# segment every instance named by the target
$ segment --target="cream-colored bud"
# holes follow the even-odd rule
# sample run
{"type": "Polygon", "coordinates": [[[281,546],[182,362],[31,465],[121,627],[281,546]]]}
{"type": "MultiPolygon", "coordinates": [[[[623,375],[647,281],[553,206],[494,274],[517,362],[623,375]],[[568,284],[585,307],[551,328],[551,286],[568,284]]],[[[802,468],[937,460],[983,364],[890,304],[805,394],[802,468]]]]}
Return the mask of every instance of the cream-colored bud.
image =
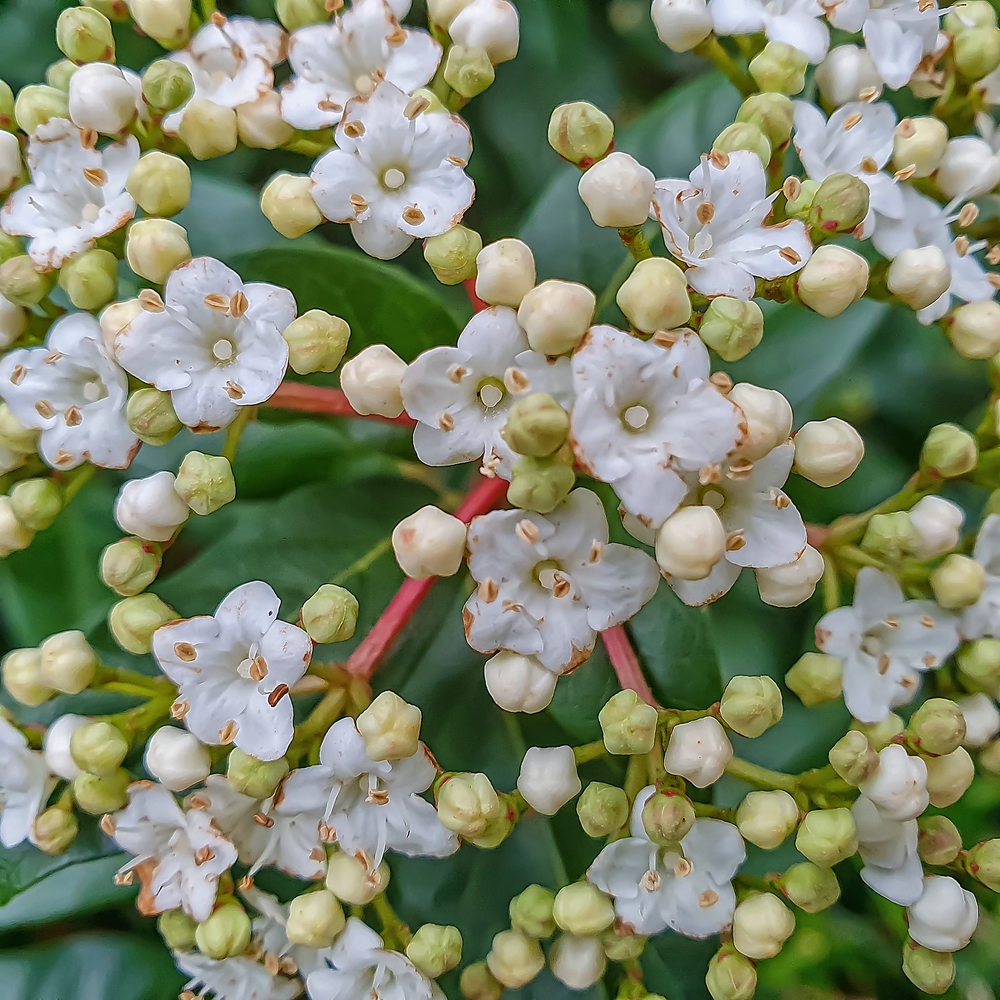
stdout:
{"type": "Polygon", "coordinates": [[[30,257],[25,254],[19,254],[4,261],[0,266],[0,293],[9,301],[19,306],[28,308],[36,305],[44,299],[55,285],[56,275],[52,273],[41,273],[35,269],[30,257]]]}
{"type": "Polygon", "coordinates": [[[795,843],[797,850],[813,863],[821,867],[831,867],[856,853],[858,846],[855,820],[850,810],[845,808],[815,809],[807,813],[800,824],[795,843]]]}
{"type": "Polygon", "coordinates": [[[477,0],[462,7],[450,22],[449,33],[454,43],[461,46],[483,48],[492,64],[496,65],[515,58],[519,43],[519,21],[517,9],[506,0],[477,0]]]}
{"type": "Polygon", "coordinates": [[[880,764],[878,753],[865,734],[857,730],[850,730],[829,751],[828,758],[834,770],[844,781],[855,787],[873,777],[880,764]]]}
{"type": "Polygon", "coordinates": [[[367,347],[344,365],[340,375],[340,384],[350,404],[356,412],[363,415],[374,414],[390,417],[397,417],[404,411],[400,390],[401,382],[407,367],[405,362],[384,344],[374,344],[367,347]]]}
{"type": "Polygon", "coordinates": [[[704,343],[726,361],[739,360],[760,344],[763,336],[764,322],[762,310],[755,302],[724,296],[717,296],[711,300],[708,308],[702,317],[699,334],[704,343]]]}
{"type": "Polygon", "coordinates": [[[957,700],[966,724],[966,734],[963,742],[966,747],[981,747],[990,742],[1000,731],[1000,713],[994,700],[984,693],[979,692],[957,700]]]}
{"type": "Polygon", "coordinates": [[[467,526],[464,522],[432,505],[427,505],[399,522],[392,534],[392,547],[398,563],[406,575],[412,578],[424,578],[434,576],[451,576],[458,572],[465,554],[467,526]]]}
{"type": "Polygon", "coordinates": [[[347,348],[351,330],[347,322],[322,310],[314,309],[302,314],[281,332],[289,348],[289,365],[298,374],[303,375],[318,372],[334,372],[339,365],[347,348]]]}
{"type": "Polygon", "coordinates": [[[712,958],[709,964],[705,980],[707,989],[713,1000],[753,1000],[757,984],[757,975],[754,963],[739,953],[731,943],[722,947],[712,958]]]}
{"type": "Polygon", "coordinates": [[[628,820],[630,808],[627,796],[622,788],[600,782],[590,782],[577,801],[577,816],[584,831],[589,836],[595,838],[603,838],[620,829],[628,820]]]}
{"type": "Polygon", "coordinates": [[[46,701],[55,692],[41,682],[41,654],[39,649],[24,648],[12,650],[5,655],[0,666],[2,672],[3,686],[12,697],[21,704],[31,707],[36,707],[46,701]]]}
{"type": "Polygon", "coordinates": [[[90,249],[67,261],[59,272],[58,283],[76,308],[87,311],[97,310],[114,298],[118,285],[117,259],[109,251],[101,249],[90,249]]]}
{"type": "Polygon", "coordinates": [[[77,806],[86,813],[96,816],[117,811],[125,806],[128,800],[128,788],[132,780],[128,772],[123,768],[108,777],[104,777],[82,771],[74,780],[72,784],[73,795],[77,806]]]}
{"type": "Polygon", "coordinates": [[[500,1000],[504,992],[504,987],[493,975],[485,961],[470,964],[462,971],[459,982],[462,996],[467,1000],[500,1000]]]}
{"type": "MultiPolygon", "coordinates": [[[[27,328],[27,315],[24,308],[11,302],[0,294],[0,350],[4,350],[9,347],[20,338],[27,328]]],[[[12,133],[0,132],[0,135],[9,135],[12,133]]]]}
{"type": "Polygon", "coordinates": [[[14,107],[14,114],[18,127],[29,135],[33,135],[38,126],[54,118],[69,118],[68,97],[67,93],[57,88],[45,85],[29,85],[19,90],[14,107]]]}
{"type": "Polygon", "coordinates": [[[180,466],[174,484],[175,492],[192,511],[200,515],[208,515],[236,498],[236,484],[229,460],[223,456],[206,455],[197,451],[187,453],[180,466]]]}
{"type": "Polygon", "coordinates": [[[791,563],[776,567],[755,569],[755,575],[760,597],[764,603],[777,607],[795,607],[803,603],[811,597],[824,573],[825,565],[822,553],[808,545],[798,559],[791,563]]]}
{"type": "Polygon", "coordinates": [[[817,248],[797,277],[798,291],[803,303],[823,316],[830,317],[838,315],[863,296],[868,284],[869,268],[867,261],[857,253],[835,244],[824,244],[817,248]]]}
{"type": "Polygon", "coordinates": [[[825,702],[839,699],[842,694],[843,662],[838,658],[827,654],[810,652],[802,655],[785,676],[785,685],[795,693],[806,706],[811,706],[825,702]]]}
{"type": "Polygon", "coordinates": [[[240,105],[236,108],[238,136],[242,143],[250,148],[274,149],[285,144],[292,138],[295,129],[281,117],[281,96],[276,90],[269,90],[266,94],[255,101],[240,105]]]}
{"type": "Polygon", "coordinates": [[[315,643],[330,643],[344,641],[352,637],[356,628],[359,606],[356,597],[344,588],[333,584],[324,584],[303,605],[301,611],[301,625],[315,643]]]}
{"type": "Polygon", "coordinates": [[[962,305],[956,309],[946,329],[956,351],[963,357],[975,359],[988,359],[1000,352],[1000,304],[994,298],[962,305]]]}
{"type": "Polygon", "coordinates": [[[196,937],[197,923],[181,909],[169,910],[160,915],[157,921],[157,928],[167,947],[173,950],[192,950],[196,945],[196,937]]]}
{"type": "Polygon", "coordinates": [[[326,888],[300,895],[291,901],[285,929],[286,936],[291,943],[313,949],[321,949],[330,947],[339,933],[343,930],[346,920],[340,903],[335,895],[326,888]]]}
{"type": "Polygon", "coordinates": [[[211,760],[207,750],[192,733],[172,726],[163,726],[150,737],[144,753],[144,766],[147,772],[168,789],[179,792],[203,781],[211,772],[211,760]]]}
{"type": "Polygon", "coordinates": [[[820,421],[809,421],[795,434],[795,472],[821,487],[832,487],[844,481],[856,470],[864,455],[864,443],[857,431],[847,422],[835,417],[820,421]]]}
{"type": "Polygon", "coordinates": [[[79,67],[76,63],[68,59],[63,59],[48,66],[45,73],[45,80],[46,84],[68,93],[70,79],[79,67]]]}
{"type": "Polygon", "coordinates": [[[423,924],[416,931],[406,947],[405,954],[415,966],[429,978],[436,978],[458,966],[461,960],[463,943],[460,931],[454,926],[430,924],[423,924]]]}
{"type": "Polygon", "coordinates": [[[153,633],[161,626],[179,617],[173,610],[155,595],[150,593],[145,593],[126,598],[112,607],[108,617],[109,627],[115,640],[123,649],[141,656],[150,652],[153,633]]]}
{"type": "Polygon", "coordinates": [[[600,939],[595,936],[579,936],[567,933],[560,936],[551,949],[548,958],[550,968],[554,977],[573,990],[582,990],[587,989],[599,981],[604,974],[607,964],[607,958],[600,939]]]}
{"type": "Polygon", "coordinates": [[[658,714],[654,707],[647,704],[632,690],[623,690],[612,696],[599,712],[598,718],[602,731],[605,746],[611,754],[631,755],[647,753],[652,750],[655,738],[658,714]]]}
{"type": "Polygon", "coordinates": [[[169,540],[180,525],[186,521],[190,513],[188,506],[175,490],[175,478],[171,472],[162,471],[145,478],[129,480],[122,487],[115,502],[114,515],[116,521],[123,531],[150,541],[164,542],[169,540]]]}
{"type": "Polygon", "coordinates": [[[476,260],[477,273],[475,286],[476,296],[491,305],[505,305],[516,309],[535,283],[535,262],[530,248],[518,239],[503,239],[487,245],[478,254],[476,260]]]}
{"type": "Polygon", "coordinates": [[[1000,159],[988,142],[976,136],[962,136],[950,140],[934,177],[938,190],[948,198],[974,198],[993,190],[1000,181],[1000,159]]]}
{"type": "Polygon", "coordinates": [[[935,471],[939,475],[945,478],[955,478],[963,475],[975,468],[978,460],[978,448],[975,437],[963,428],[955,424],[945,423],[934,426],[928,434],[921,449],[920,462],[922,468],[935,471]]]}
{"type": "Polygon", "coordinates": [[[756,960],[771,958],[779,953],[784,943],[795,930],[795,918],[789,908],[773,893],[754,893],[737,906],[733,920],[733,944],[739,952],[749,958],[756,960]]]}
{"type": "Polygon", "coordinates": [[[831,49],[815,72],[815,78],[824,102],[834,107],[838,107],[849,102],[862,100],[862,94],[872,93],[876,99],[882,92],[883,82],[866,48],[853,45],[841,45],[831,49]]]}
{"type": "Polygon", "coordinates": [[[17,136],[13,133],[2,131],[0,135],[0,191],[6,191],[10,188],[19,180],[22,170],[21,148],[17,136]]]}
{"type": "Polygon", "coordinates": [[[743,838],[763,849],[774,850],[795,830],[799,820],[799,809],[791,795],[784,791],[751,791],[743,800],[737,810],[736,824],[743,838]]]}
{"type": "Polygon", "coordinates": [[[746,440],[737,448],[737,454],[751,461],[762,458],[779,445],[787,441],[792,429],[793,415],[791,406],[780,392],[763,388],[749,383],[738,383],[729,391],[728,398],[739,406],[745,416],[748,430],[746,440]]]}
{"type": "Polygon", "coordinates": [[[231,901],[215,908],[206,921],[198,925],[195,932],[195,940],[199,951],[211,959],[221,961],[241,954],[250,945],[252,934],[251,921],[242,907],[236,901],[231,901]]]}
{"type": "Polygon", "coordinates": [[[141,304],[137,298],[113,303],[107,306],[101,313],[99,319],[102,331],[102,338],[109,351],[113,352],[115,338],[131,321],[143,311],[141,304]]]}
{"type": "Polygon", "coordinates": [[[83,771],[102,777],[111,777],[116,774],[129,750],[129,743],[119,730],[106,721],[96,721],[87,723],[74,729],[70,738],[70,750],[74,763],[83,771]]]}
{"type": "Polygon", "coordinates": [[[653,257],[638,263],[617,292],[616,302],[632,326],[641,332],[650,334],[660,330],[667,330],[682,326],[690,320],[691,306],[684,273],[674,262],[662,257],[653,257]]]}
{"type": "Polygon", "coordinates": [[[570,162],[585,167],[600,159],[610,151],[614,140],[614,124],[606,114],[592,104],[582,100],[560,105],[553,111],[548,124],[547,137],[550,146],[562,157],[570,162]]]}
{"type": "Polygon", "coordinates": [[[293,239],[312,231],[323,221],[323,217],[312,196],[312,182],[308,175],[295,175],[288,173],[279,173],[272,178],[262,191],[260,205],[261,211],[279,233],[288,238],[293,239]]]}
{"type": "Polygon", "coordinates": [[[641,226],[649,216],[655,181],[653,173],[627,153],[617,151],[610,154],[588,169],[579,180],[578,191],[596,225],[603,227],[626,228],[641,226]]]}
{"type": "Polygon", "coordinates": [[[429,20],[435,24],[447,30],[457,15],[470,4],[472,0],[427,0],[427,12],[429,20]]]}
{"type": "Polygon", "coordinates": [[[543,815],[554,815],[560,808],[581,791],[581,784],[572,748],[568,746],[548,748],[530,747],[522,759],[517,785],[518,790],[531,807],[543,815]]]}
{"type": "Polygon", "coordinates": [[[931,573],[930,582],[936,600],[943,608],[952,609],[966,607],[976,603],[986,587],[985,568],[967,555],[951,554],[931,573]]]}
{"type": "Polygon", "coordinates": [[[398,760],[411,757],[418,752],[421,721],[421,709],[406,702],[393,692],[388,690],[380,693],[357,718],[356,725],[363,739],[367,755],[373,761],[398,760]]]}
{"type": "Polygon", "coordinates": [[[191,175],[189,166],[180,158],[158,150],[153,150],[143,155],[129,173],[125,188],[147,215],[164,217],[174,215],[189,204],[191,192],[191,175]]]}
{"type": "Polygon", "coordinates": [[[443,233],[424,240],[423,251],[424,257],[437,279],[443,284],[454,285],[475,277],[477,272],[475,259],[483,248],[482,239],[478,232],[461,225],[457,225],[443,233]]]}
{"type": "Polygon", "coordinates": [[[948,127],[941,119],[930,116],[903,119],[895,129],[892,164],[895,170],[906,170],[913,168],[913,177],[922,178],[930,176],[937,168],[943,158],[948,141],[948,127]]]}
{"type": "Polygon", "coordinates": [[[446,778],[440,786],[437,797],[438,818],[446,828],[465,838],[480,837],[488,827],[501,813],[501,802],[488,777],[481,773],[459,773],[446,778]]]}
{"type": "Polygon", "coordinates": [[[766,675],[754,676],[736,675],[729,681],[721,699],[719,713],[728,727],[743,736],[749,738],[757,738],[782,719],[783,707],[781,692],[774,680],[766,675]]]}
{"type": "Polygon", "coordinates": [[[173,269],[192,257],[186,231],[183,226],[165,219],[151,218],[134,222],[128,229],[125,251],[127,261],[131,269],[138,275],[158,284],[163,284],[173,269]]]}
{"type": "Polygon", "coordinates": [[[659,39],[674,52],[688,52],[711,34],[713,27],[713,19],[705,0],[653,0],[651,8],[651,17],[659,39]]]}
{"type": "Polygon", "coordinates": [[[578,345],[591,324],[596,304],[595,294],[584,285],[573,282],[550,279],[539,284],[525,295],[518,308],[518,322],[525,331],[531,348],[540,353],[551,356],[568,353],[578,345]]]}
{"type": "Polygon", "coordinates": [[[390,877],[390,869],[384,861],[376,868],[372,868],[363,856],[336,851],[329,857],[325,885],[337,898],[347,904],[361,906],[366,905],[387,888],[390,877]]]}
{"type": "Polygon", "coordinates": [[[952,550],[958,543],[964,518],[964,512],[957,504],[935,495],[931,495],[922,498],[909,512],[911,523],[919,539],[919,555],[925,559],[952,550]]]}
{"type": "Polygon", "coordinates": [[[541,947],[536,940],[511,929],[500,933],[493,938],[491,949],[486,960],[489,969],[498,982],[511,989],[517,989],[527,984],[544,968],[545,960],[541,947]]]}
{"type": "Polygon", "coordinates": [[[726,532],[716,511],[706,504],[682,507],[667,519],[659,529],[656,536],[655,553],[657,562],[664,576],[673,576],[683,580],[702,580],[710,574],[714,566],[724,557],[726,549],[726,532]]]}
{"type": "Polygon", "coordinates": [[[175,48],[184,42],[188,35],[192,12],[192,0],[127,0],[129,11],[137,26],[146,34],[170,48],[175,48]]]}
{"type": "Polygon", "coordinates": [[[34,453],[37,449],[39,433],[37,429],[24,427],[17,419],[6,403],[0,403],[0,445],[18,454],[25,455],[34,453]]]}
{"type": "Polygon", "coordinates": [[[699,788],[708,787],[720,778],[733,755],[733,749],[723,727],[714,717],[707,717],[675,726],[672,730],[664,758],[664,767],[668,773],[681,776],[699,788]]]}
{"type": "Polygon", "coordinates": [[[942,250],[936,246],[932,245],[919,248],[902,250],[893,260],[887,274],[887,287],[895,296],[915,310],[920,310],[932,304],[950,288],[952,279],[950,266],[942,250]]]}
{"type": "Polygon", "coordinates": [[[968,751],[962,746],[952,752],[943,756],[927,758],[926,762],[927,768],[927,791],[931,805],[937,808],[945,808],[955,803],[961,798],[972,783],[975,776],[975,765],[968,751]]]}
{"type": "Polygon", "coordinates": [[[142,592],[155,580],[160,568],[162,559],[162,548],[158,543],[146,542],[134,536],[117,541],[106,547],[101,557],[101,577],[103,582],[121,596],[133,596],[142,592]]]}
{"type": "Polygon", "coordinates": [[[17,519],[9,496],[0,496],[0,558],[5,558],[15,552],[29,547],[36,533],[24,525],[17,519]]]}
{"type": "Polygon", "coordinates": [[[45,686],[66,694],[75,695],[86,689],[95,676],[98,664],[97,657],[81,631],[71,630],[51,635],[40,645],[40,680],[45,686]]]}
{"type": "Polygon", "coordinates": [[[53,774],[68,781],[74,780],[81,771],[72,756],[71,749],[71,739],[74,732],[92,720],[78,715],[67,714],[59,717],[48,726],[43,741],[43,752],[46,765],[53,774]]]}
{"type": "Polygon", "coordinates": [[[195,97],[184,106],[182,119],[177,134],[197,160],[205,160],[224,155],[236,149],[238,142],[238,125],[236,112],[231,108],[222,106],[204,98],[195,97]]]}
{"type": "Polygon", "coordinates": [[[498,706],[505,711],[532,714],[542,711],[552,700],[559,674],[547,669],[534,656],[525,656],[507,651],[501,651],[489,659],[484,667],[485,681],[488,692],[498,706]]]}
{"type": "Polygon", "coordinates": [[[126,75],[119,67],[105,63],[90,63],[79,68],[69,80],[68,103],[69,117],[78,128],[89,129],[108,135],[116,135],[128,127],[137,114],[137,96],[138,78],[133,74],[126,75]]]}

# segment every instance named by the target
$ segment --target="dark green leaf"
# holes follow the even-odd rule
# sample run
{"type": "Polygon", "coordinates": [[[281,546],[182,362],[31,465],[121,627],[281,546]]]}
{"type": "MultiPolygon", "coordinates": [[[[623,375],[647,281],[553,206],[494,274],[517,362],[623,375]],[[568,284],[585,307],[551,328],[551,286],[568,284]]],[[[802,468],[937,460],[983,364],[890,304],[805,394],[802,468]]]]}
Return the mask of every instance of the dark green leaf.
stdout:
{"type": "Polygon", "coordinates": [[[668,931],[649,940],[641,961],[647,988],[674,1000],[710,1000],[704,980],[709,960],[719,946],[718,938],[714,937],[703,940],[693,940],[668,931]]]}
{"type": "Polygon", "coordinates": [[[589,659],[570,675],[560,678],[548,712],[576,742],[582,743],[594,741],[601,738],[601,728],[596,716],[608,699],[618,691],[620,687],[602,642],[598,640],[595,650],[589,659]]]}

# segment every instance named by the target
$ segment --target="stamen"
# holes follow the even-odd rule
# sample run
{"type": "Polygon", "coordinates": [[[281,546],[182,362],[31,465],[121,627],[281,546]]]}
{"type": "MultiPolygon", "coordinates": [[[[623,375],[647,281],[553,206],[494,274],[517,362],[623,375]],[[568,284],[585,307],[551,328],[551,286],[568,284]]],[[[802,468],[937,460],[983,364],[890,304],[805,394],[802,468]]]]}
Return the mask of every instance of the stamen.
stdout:
{"type": "Polygon", "coordinates": [[[863,117],[861,113],[855,112],[848,116],[845,120],[843,126],[844,130],[851,130],[862,121],[863,117]]]}
{"type": "Polygon", "coordinates": [[[365,134],[365,126],[361,121],[355,120],[343,124],[343,132],[348,138],[355,139],[365,134]]]}
{"type": "Polygon", "coordinates": [[[539,540],[539,531],[537,526],[531,520],[524,518],[518,522],[515,528],[515,532],[519,539],[530,545],[536,545],[539,540]]]}
{"type": "Polygon", "coordinates": [[[426,110],[431,105],[427,98],[421,96],[417,96],[410,99],[403,112],[404,116],[409,120],[413,120],[426,110]]]}
{"type": "Polygon", "coordinates": [[[157,313],[165,311],[165,306],[161,297],[155,290],[146,288],[141,290],[137,297],[143,310],[157,313]]]}

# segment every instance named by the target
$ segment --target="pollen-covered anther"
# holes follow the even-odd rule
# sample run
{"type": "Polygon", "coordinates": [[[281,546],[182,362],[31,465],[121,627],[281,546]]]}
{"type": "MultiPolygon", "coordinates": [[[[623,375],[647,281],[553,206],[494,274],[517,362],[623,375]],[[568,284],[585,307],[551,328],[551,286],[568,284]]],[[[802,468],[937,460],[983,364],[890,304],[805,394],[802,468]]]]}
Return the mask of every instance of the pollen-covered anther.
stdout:
{"type": "Polygon", "coordinates": [[[843,127],[844,131],[852,129],[862,121],[863,117],[861,113],[855,112],[850,115],[844,120],[843,127]]]}
{"type": "Polygon", "coordinates": [[[690,861],[685,858],[680,858],[674,866],[674,872],[675,876],[683,878],[691,874],[694,869],[694,867],[690,861]]]}
{"type": "Polygon", "coordinates": [[[438,426],[442,431],[449,432],[453,430],[455,425],[454,417],[449,413],[446,412],[441,414],[438,419],[438,426]]]}
{"type": "Polygon", "coordinates": [[[702,467],[699,471],[698,477],[700,485],[706,485],[719,482],[721,477],[721,468],[719,464],[711,463],[702,467]]]}
{"type": "Polygon", "coordinates": [[[18,364],[12,369],[10,377],[10,382],[15,385],[19,385],[23,380],[26,374],[26,369],[24,365],[18,364]]]}
{"type": "Polygon", "coordinates": [[[862,172],[868,174],[875,174],[879,172],[879,167],[876,161],[870,157],[864,157],[860,164],[862,172]]]}
{"type": "Polygon", "coordinates": [[[733,382],[731,377],[727,373],[719,371],[712,374],[709,378],[709,382],[719,390],[723,395],[727,395],[733,389],[733,382]]]}
{"type": "Polygon", "coordinates": [[[102,832],[109,836],[113,836],[117,827],[116,819],[110,814],[106,814],[101,818],[100,825],[102,832]]]}
{"type": "Polygon", "coordinates": [[[975,222],[979,214],[979,210],[978,206],[970,202],[963,206],[958,217],[958,223],[961,228],[967,228],[975,222]]]}
{"type": "Polygon", "coordinates": [[[317,104],[318,109],[324,111],[328,111],[336,113],[343,111],[343,105],[329,99],[321,99],[317,104]]]}
{"type": "Polygon", "coordinates": [[[272,708],[276,707],[283,697],[289,694],[289,689],[288,685],[281,683],[271,691],[267,699],[269,704],[272,708]]]}
{"type": "Polygon", "coordinates": [[[245,390],[237,383],[230,380],[226,382],[225,387],[224,387],[227,394],[233,401],[239,401],[245,394],[245,390]]]}
{"type": "Polygon", "coordinates": [[[879,658],[877,666],[879,674],[884,676],[888,671],[890,664],[890,657],[886,654],[882,654],[879,658]]]}
{"type": "Polygon", "coordinates": [[[592,564],[599,562],[603,556],[604,544],[598,540],[595,539],[592,544],[588,558],[588,561],[592,564]]]}
{"type": "Polygon", "coordinates": [[[779,255],[785,260],[794,265],[801,263],[802,258],[795,250],[789,247],[784,247],[779,250],[779,255]]]}
{"type": "Polygon", "coordinates": [[[994,266],[1000,263],[1000,244],[997,244],[990,249],[987,254],[986,257],[987,262],[994,266]]]}
{"type": "Polygon", "coordinates": [[[205,864],[214,859],[215,855],[211,848],[206,845],[198,849],[194,854],[194,859],[197,866],[205,864]]]}
{"type": "Polygon", "coordinates": [[[446,375],[449,381],[456,384],[460,383],[462,378],[468,374],[468,370],[460,365],[454,364],[447,370],[446,375]]]}
{"type": "Polygon", "coordinates": [[[423,222],[425,218],[424,214],[418,206],[414,205],[403,209],[402,217],[405,222],[411,225],[417,225],[423,222]]]}
{"type": "Polygon", "coordinates": [[[61,359],[64,355],[58,351],[54,350],[46,354],[42,361],[46,364],[52,364],[61,359]]]}
{"type": "Polygon", "coordinates": [[[858,98],[862,101],[867,103],[873,101],[879,96],[880,88],[873,86],[868,86],[859,91],[858,98]]]}
{"type": "Polygon", "coordinates": [[[82,413],[79,407],[75,405],[71,405],[65,410],[63,415],[67,426],[74,427],[79,426],[82,421],[82,413]]]}
{"type": "Polygon", "coordinates": [[[753,462],[745,458],[740,458],[732,461],[726,474],[726,478],[735,481],[741,481],[747,478],[752,474],[753,468],[753,462]]]}
{"type": "MultiPolygon", "coordinates": [[[[427,98],[420,96],[415,96],[409,101],[404,109],[404,115],[407,119],[412,120],[416,118],[428,108],[430,103],[427,98]]],[[[402,30],[397,27],[397,32],[402,30]]],[[[405,32],[403,32],[404,39],[405,41],[405,32]]]]}
{"type": "Polygon", "coordinates": [[[217,312],[224,313],[228,312],[230,307],[230,298],[223,294],[219,293],[209,293],[204,296],[204,304],[210,309],[217,312]]]}
{"type": "Polygon", "coordinates": [[[97,131],[90,128],[82,130],[80,134],[80,140],[83,147],[89,149],[94,149],[99,139],[99,135],[97,131]]]}
{"type": "Polygon", "coordinates": [[[223,745],[229,745],[234,741],[238,731],[238,726],[235,720],[230,720],[219,730],[219,742],[223,745]]]}
{"type": "Polygon", "coordinates": [[[250,679],[258,682],[262,680],[267,676],[268,672],[267,664],[263,657],[257,655],[252,661],[248,671],[250,679]]]}
{"type": "Polygon", "coordinates": [[[132,871],[117,873],[114,877],[114,883],[118,886],[129,886],[133,884],[134,876],[132,871]]]}
{"type": "Polygon", "coordinates": [[[530,381],[525,373],[519,369],[512,367],[508,367],[505,372],[503,379],[505,387],[511,394],[518,395],[525,393],[530,389],[530,381]]]}
{"type": "Polygon", "coordinates": [[[927,669],[935,669],[941,662],[939,658],[927,652],[922,659],[922,662],[927,669]]]}
{"type": "Polygon", "coordinates": [[[487,578],[479,583],[477,590],[479,599],[488,604],[493,603],[497,598],[499,590],[498,585],[491,579],[487,578]]]}
{"type": "Polygon", "coordinates": [[[194,795],[188,800],[189,808],[199,811],[205,811],[211,807],[211,800],[209,797],[202,795],[194,795]]]}
{"type": "Polygon", "coordinates": [[[454,166],[464,169],[468,165],[468,161],[461,157],[451,154],[449,154],[446,158],[448,162],[454,166]]]}
{"type": "Polygon", "coordinates": [[[791,505],[791,501],[785,494],[774,488],[772,488],[770,492],[770,501],[775,508],[781,511],[791,505]]]}
{"type": "Polygon", "coordinates": [[[671,330],[658,330],[652,335],[651,342],[660,347],[667,349],[675,345],[680,338],[676,332],[671,330]]]}
{"type": "Polygon", "coordinates": [[[725,152],[721,150],[713,150],[708,157],[711,163],[718,168],[724,170],[730,165],[730,156],[725,152]]]}
{"type": "Polygon", "coordinates": [[[328,13],[335,13],[342,9],[344,4],[343,0],[325,0],[324,7],[328,13]]]}
{"type": "Polygon", "coordinates": [[[557,572],[553,573],[552,593],[555,598],[562,598],[568,596],[572,590],[572,586],[568,578],[557,572]]]}
{"type": "Polygon", "coordinates": [[[920,617],[919,622],[921,625],[927,628],[932,628],[936,624],[934,619],[931,615],[925,614],[920,617]]]}
{"type": "Polygon", "coordinates": [[[197,656],[196,648],[190,643],[186,642],[176,642],[173,647],[174,654],[181,660],[185,662],[190,662],[195,660],[197,656]]]}
{"type": "Polygon", "coordinates": [[[280,957],[273,952],[269,952],[264,955],[263,962],[264,967],[267,973],[272,976],[278,975],[280,970],[280,957]]]}
{"type": "Polygon", "coordinates": [[[357,214],[361,214],[367,211],[369,206],[367,201],[362,195],[355,193],[350,195],[349,201],[357,214]]]}
{"type": "Polygon", "coordinates": [[[740,550],[745,547],[746,543],[743,530],[739,529],[730,533],[727,537],[726,542],[726,550],[731,552],[740,550]]]}
{"type": "Polygon", "coordinates": [[[358,138],[365,134],[365,126],[361,121],[353,120],[343,125],[344,134],[348,137],[354,139],[358,138]]]}
{"type": "Polygon", "coordinates": [[[970,248],[970,242],[967,237],[961,235],[955,238],[953,245],[956,252],[960,257],[966,257],[970,248]]]}
{"type": "Polygon", "coordinates": [[[89,167],[83,169],[83,174],[86,180],[93,186],[102,187],[108,183],[108,176],[105,170],[98,168],[89,167]]]}
{"type": "Polygon", "coordinates": [[[538,543],[540,537],[538,527],[530,520],[526,518],[518,522],[515,528],[515,532],[521,540],[530,545],[534,545],[538,543]]]}
{"type": "Polygon", "coordinates": [[[60,467],[68,465],[74,461],[74,457],[73,453],[63,450],[57,452],[53,462],[55,466],[60,467]]]}
{"type": "Polygon", "coordinates": [[[266,828],[270,828],[274,826],[274,820],[261,812],[257,812],[253,815],[253,819],[256,824],[266,828]]]}
{"type": "Polygon", "coordinates": [[[710,202],[706,201],[701,203],[697,210],[696,215],[699,222],[704,225],[708,225],[713,220],[715,213],[715,206],[710,202]]]}
{"type": "Polygon", "coordinates": [[[649,892],[655,892],[660,886],[661,882],[661,878],[658,872],[652,869],[646,871],[640,881],[640,887],[649,892]]]}
{"type": "Polygon", "coordinates": [[[898,170],[893,175],[895,180],[900,181],[905,181],[910,179],[915,173],[917,168],[915,164],[911,164],[898,170]]]}
{"type": "Polygon", "coordinates": [[[190,709],[190,702],[186,699],[179,699],[172,704],[170,712],[172,718],[179,721],[184,719],[190,709]]]}
{"type": "Polygon", "coordinates": [[[389,802],[389,794],[386,789],[370,789],[366,797],[366,802],[380,806],[386,806],[389,802]]]}
{"type": "Polygon", "coordinates": [[[238,290],[230,296],[229,307],[229,312],[235,318],[240,318],[245,315],[249,307],[249,303],[247,297],[243,291],[238,290]]]}
{"type": "Polygon", "coordinates": [[[782,186],[782,191],[787,201],[795,201],[801,193],[802,187],[801,179],[793,175],[786,178],[782,186]]]}
{"type": "Polygon", "coordinates": [[[137,297],[143,310],[150,312],[159,313],[165,311],[165,306],[161,297],[155,290],[146,288],[140,291],[137,297]]]}
{"type": "Polygon", "coordinates": [[[710,908],[718,902],[719,898],[718,893],[710,889],[702,892],[698,898],[698,903],[699,907],[706,909],[710,908]]]}
{"type": "Polygon", "coordinates": [[[51,403],[45,399],[41,399],[35,402],[34,407],[38,414],[44,419],[49,419],[55,415],[55,411],[51,403]]]}

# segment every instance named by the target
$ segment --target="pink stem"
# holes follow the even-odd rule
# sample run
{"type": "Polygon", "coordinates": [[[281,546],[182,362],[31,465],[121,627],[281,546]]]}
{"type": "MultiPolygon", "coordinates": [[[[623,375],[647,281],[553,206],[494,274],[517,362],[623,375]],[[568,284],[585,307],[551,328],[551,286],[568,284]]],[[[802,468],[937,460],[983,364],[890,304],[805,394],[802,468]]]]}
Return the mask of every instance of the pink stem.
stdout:
{"type": "Polygon", "coordinates": [[[464,281],[464,286],[474,311],[477,313],[489,308],[489,304],[478,297],[475,290],[476,284],[476,278],[469,278],[464,281]]]}
{"type": "Polygon", "coordinates": [[[416,421],[405,414],[395,417],[386,417],[375,414],[360,414],[353,409],[342,390],[297,382],[283,382],[269,400],[265,401],[262,406],[322,414],[367,419],[409,427],[415,426],[416,421]]]}
{"type": "Polygon", "coordinates": [[[639,662],[623,625],[618,625],[607,629],[600,633],[609,658],[621,686],[624,690],[632,690],[645,702],[655,707],[659,707],[643,674],[639,662]]]}

